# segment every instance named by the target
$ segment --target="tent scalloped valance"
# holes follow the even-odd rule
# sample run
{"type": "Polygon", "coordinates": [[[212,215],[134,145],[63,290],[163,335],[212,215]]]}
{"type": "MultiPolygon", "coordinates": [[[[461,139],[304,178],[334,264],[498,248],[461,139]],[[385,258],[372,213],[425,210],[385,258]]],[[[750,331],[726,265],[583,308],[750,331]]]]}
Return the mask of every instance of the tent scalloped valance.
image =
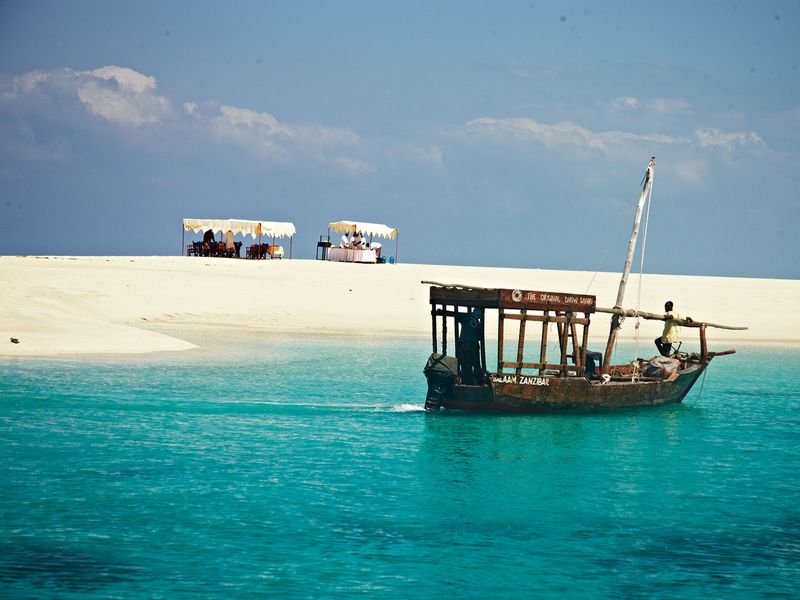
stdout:
{"type": "Polygon", "coordinates": [[[363,234],[389,238],[392,239],[396,237],[398,232],[398,228],[392,228],[383,224],[379,224],[353,221],[345,220],[328,223],[328,228],[339,233],[349,233],[354,230],[359,231],[363,234]]]}
{"type": "Polygon", "coordinates": [[[278,222],[247,220],[227,219],[200,219],[184,218],[183,223],[183,228],[188,231],[200,233],[210,229],[216,232],[225,232],[231,230],[234,234],[249,235],[255,237],[259,235],[279,237],[291,237],[295,235],[296,231],[294,224],[289,222],[278,222]]]}

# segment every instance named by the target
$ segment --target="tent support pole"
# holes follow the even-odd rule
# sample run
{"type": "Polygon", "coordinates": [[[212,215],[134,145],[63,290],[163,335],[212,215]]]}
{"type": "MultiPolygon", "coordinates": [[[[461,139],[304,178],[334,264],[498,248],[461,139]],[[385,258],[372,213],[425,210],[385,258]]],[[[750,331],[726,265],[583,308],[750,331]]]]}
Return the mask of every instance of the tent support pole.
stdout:
{"type": "Polygon", "coordinates": [[[260,253],[261,255],[261,233],[259,233],[258,242],[258,247],[257,258],[259,259],[261,258],[260,253]]]}
{"type": "Polygon", "coordinates": [[[399,263],[398,262],[398,258],[399,240],[399,228],[396,233],[396,245],[395,260],[395,264],[399,263]]]}
{"type": "Polygon", "coordinates": [[[181,224],[182,233],[181,248],[181,256],[185,255],[184,254],[185,248],[185,229],[183,228],[183,224],[181,224]]]}
{"type": "Polygon", "coordinates": [[[292,258],[292,252],[293,240],[293,236],[291,236],[289,237],[290,241],[290,261],[292,258]]]}

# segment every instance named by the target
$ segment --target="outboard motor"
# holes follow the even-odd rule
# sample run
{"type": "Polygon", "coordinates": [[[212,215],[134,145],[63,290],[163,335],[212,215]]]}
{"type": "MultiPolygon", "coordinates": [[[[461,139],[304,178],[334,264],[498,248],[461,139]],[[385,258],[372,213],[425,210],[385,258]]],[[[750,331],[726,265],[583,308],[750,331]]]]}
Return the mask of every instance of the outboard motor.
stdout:
{"type": "Polygon", "coordinates": [[[428,388],[424,409],[429,412],[433,412],[438,411],[445,399],[453,396],[453,392],[456,378],[458,373],[458,366],[456,357],[434,353],[429,358],[423,371],[428,381],[428,388]]]}

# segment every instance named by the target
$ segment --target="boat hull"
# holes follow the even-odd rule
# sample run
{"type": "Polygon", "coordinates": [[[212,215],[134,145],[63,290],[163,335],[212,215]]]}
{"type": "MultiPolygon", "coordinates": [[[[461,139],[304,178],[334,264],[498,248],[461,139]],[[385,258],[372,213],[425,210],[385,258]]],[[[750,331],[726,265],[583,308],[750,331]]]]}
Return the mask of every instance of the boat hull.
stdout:
{"type": "Polygon", "coordinates": [[[639,379],[635,380],[616,378],[606,383],[581,377],[550,377],[544,378],[523,376],[490,374],[486,385],[464,385],[454,382],[448,386],[442,386],[435,377],[428,376],[429,390],[426,407],[431,408],[438,406],[451,409],[535,413],[606,410],[646,406],[658,406],[682,402],[709,363],[694,363],[667,379],[639,379]]]}

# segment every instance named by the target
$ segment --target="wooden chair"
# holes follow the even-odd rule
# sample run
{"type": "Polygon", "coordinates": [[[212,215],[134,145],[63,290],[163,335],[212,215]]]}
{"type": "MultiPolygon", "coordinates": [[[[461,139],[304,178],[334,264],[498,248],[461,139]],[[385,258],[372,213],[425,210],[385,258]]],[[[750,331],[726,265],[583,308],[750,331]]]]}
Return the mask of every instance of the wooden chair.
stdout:
{"type": "MultiPolygon", "coordinates": [[[[219,243],[215,242],[204,243],[204,251],[203,255],[209,257],[215,257],[219,255],[219,243]]],[[[223,248],[224,250],[224,243],[223,248]]]]}

